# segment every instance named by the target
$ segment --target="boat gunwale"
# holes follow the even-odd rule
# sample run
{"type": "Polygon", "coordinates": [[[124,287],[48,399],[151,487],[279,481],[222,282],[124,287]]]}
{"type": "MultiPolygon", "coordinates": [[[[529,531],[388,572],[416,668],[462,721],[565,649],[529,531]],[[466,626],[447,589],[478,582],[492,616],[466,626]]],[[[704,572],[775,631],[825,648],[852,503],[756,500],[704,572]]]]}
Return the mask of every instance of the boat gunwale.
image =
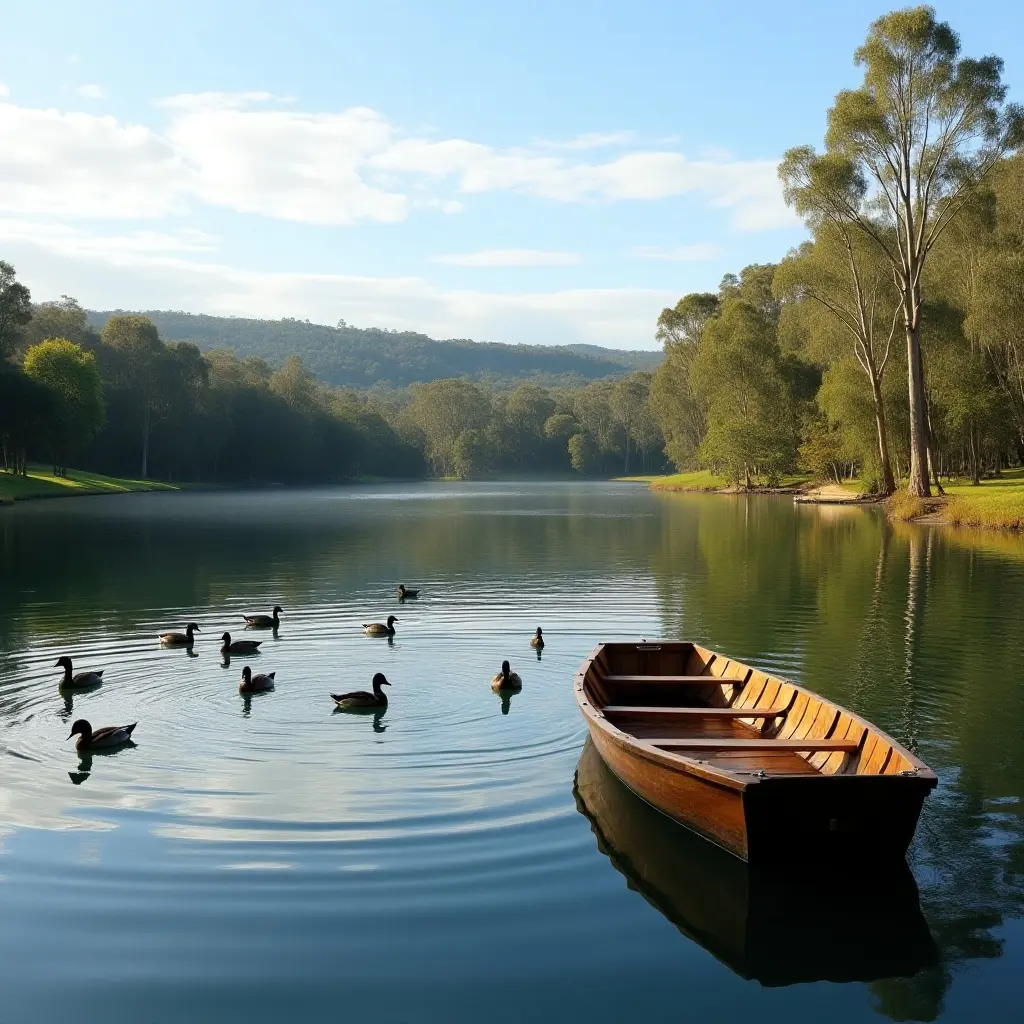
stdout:
{"type": "MultiPolygon", "coordinates": [[[[611,741],[634,757],[651,762],[662,768],[669,768],[742,793],[752,786],[776,779],[815,781],[826,780],[883,778],[930,783],[929,788],[934,788],[938,781],[937,774],[918,757],[877,726],[834,701],[820,695],[800,684],[730,658],[690,641],[668,640],[643,640],[644,646],[657,646],[689,647],[703,655],[721,658],[741,667],[748,675],[753,671],[763,672],[771,681],[794,687],[794,698],[802,693],[837,711],[838,716],[845,715],[866,730],[859,745],[861,750],[871,732],[911,765],[911,774],[884,775],[880,772],[860,774],[807,774],[779,772],[761,776],[749,770],[741,771],[726,769],[699,758],[659,748],[619,728],[591,701],[584,688],[587,678],[597,658],[605,647],[616,645],[631,646],[631,641],[599,642],[582,662],[574,680],[574,697],[592,732],[596,728],[611,741]]],[[[719,677],[709,676],[709,684],[723,681],[719,677]]]]}

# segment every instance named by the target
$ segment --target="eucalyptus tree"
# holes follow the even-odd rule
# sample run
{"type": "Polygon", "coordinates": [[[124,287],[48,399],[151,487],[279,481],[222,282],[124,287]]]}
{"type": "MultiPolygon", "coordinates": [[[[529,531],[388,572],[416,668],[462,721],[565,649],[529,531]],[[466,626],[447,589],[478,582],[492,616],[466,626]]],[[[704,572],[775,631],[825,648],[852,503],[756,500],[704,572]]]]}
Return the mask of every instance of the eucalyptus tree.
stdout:
{"type": "MultiPolygon", "coordinates": [[[[896,489],[890,455],[883,383],[902,306],[902,297],[893,284],[889,265],[871,242],[844,221],[815,216],[815,241],[804,243],[780,264],[772,284],[777,294],[789,300],[783,313],[783,322],[799,321],[809,340],[808,355],[829,366],[851,350],[868,383],[874,411],[880,493],[888,495],[896,489]]],[[[804,194],[792,192],[787,184],[787,196],[804,205],[804,194]]],[[[792,165],[785,162],[780,170],[783,180],[788,181],[792,165]]]]}
{"type": "Polygon", "coordinates": [[[14,350],[20,336],[22,328],[30,321],[32,315],[31,298],[29,290],[25,285],[17,281],[14,266],[0,259],[0,360],[7,358],[14,350]]]}
{"type": "Polygon", "coordinates": [[[692,293],[682,297],[675,306],[663,309],[657,321],[656,339],[662,344],[666,357],[653,376],[650,391],[651,410],[664,437],[666,453],[679,469],[690,468],[696,461],[696,454],[707,428],[707,412],[705,399],[692,388],[691,377],[693,363],[704,327],[720,308],[720,297],[714,293],[692,293]]]}
{"type": "Polygon", "coordinates": [[[892,12],[876,19],[854,59],[865,70],[861,88],[841,91],[829,111],[824,156],[807,147],[788,152],[784,160],[788,198],[804,216],[849,224],[872,240],[889,262],[902,298],[902,315],[907,352],[911,450],[908,490],[918,496],[928,496],[928,437],[921,344],[922,274],[928,255],[939,237],[1003,155],[1024,141],[1024,111],[1006,102],[1002,60],[992,55],[978,59],[960,57],[960,39],[947,23],[937,21],[933,8],[921,6],[892,12]]]}

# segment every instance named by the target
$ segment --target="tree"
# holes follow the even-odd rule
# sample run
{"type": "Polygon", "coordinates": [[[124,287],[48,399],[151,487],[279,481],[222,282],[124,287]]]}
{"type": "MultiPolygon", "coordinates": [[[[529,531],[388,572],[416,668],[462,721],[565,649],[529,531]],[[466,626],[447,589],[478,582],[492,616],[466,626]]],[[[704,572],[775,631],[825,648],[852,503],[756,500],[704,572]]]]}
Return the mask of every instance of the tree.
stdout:
{"type": "Polygon", "coordinates": [[[73,297],[63,295],[60,300],[43,302],[33,306],[31,319],[22,332],[22,344],[26,346],[34,345],[50,338],[64,338],[88,349],[94,348],[99,339],[97,334],[89,324],[86,312],[73,297]]]}
{"type": "Polygon", "coordinates": [[[116,315],[109,319],[101,334],[102,341],[117,355],[115,374],[117,382],[131,394],[137,406],[141,438],[141,478],[148,478],[149,451],[154,405],[156,400],[166,351],[155,326],[148,318],[136,315],[116,315]]]}
{"type": "Polygon", "coordinates": [[[484,427],[490,414],[490,403],[487,395],[470,382],[458,377],[412,386],[413,398],[407,410],[407,416],[415,427],[422,431],[425,438],[427,455],[440,476],[454,475],[454,448],[456,440],[464,430],[484,427]]]}
{"type": "Polygon", "coordinates": [[[28,349],[24,362],[24,373],[30,378],[50,388],[57,396],[55,413],[49,430],[53,456],[54,472],[66,475],[66,457],[70,450],[84,447],[103,425],[105,416],[103,387],[94,356],[66,339],[49,339],[28,349]]]}
{"type": "MultiPolygon", "coordinates": [[[[871,242],[842,220],[834,221],[818,214],[816,199],[802,190],[810,186],[793,185],[786,188],[787,197],[816,220],[814,241],[803,244],[780,264],[773,283],[777,293],[791,300],[783,314],[783,320],[803,319],[816,356],[826,364],[833,361],[838,348],[845,354],[851,341],[853,354],[869,385],[875,414],[880,492],[889,496],[896,488],[891,464],[883,388],[884,375],[888,365],[902,300],[893,285],[889,266],[871,242]],[[838,333],[844,336],[841,346],[833,340],[838,333]]],[[[784,183],[804,176],[787,161],[779,170],[784,183]]],[[[795,159],[792,151],[787,160],[795,159]]]]}
{"type": "Polygon", "coordinates": [[[31,297],[28,288],[16,280],[14,267],[0,259],[0,360],[6,359],[15,349],[23,326],[28,323],[32,316],[31,297]]]}
{"type": "Polygon", "coordinates": [[[569,438],[567,444],[572,469],[581,474],[591,471],[593,461],[595,457],[594,445],[592,439],[584,433],[576,433],[569,438]]]}
{"type": "Polygon", "coordinates": [[[695,464],[697,451],[707,427],[705,400],[690,387],[692,366],[704,326],[719,311],[720,299],[715,293],[692,293],[679,300],[675,307],[665,308],[659,316],[656,337],[662,344],[667,357],[653,376],[650,392],[651,411],[665,439],[665,452],[681,471],[695,464]]]}
{"type": "Polygon", "coordinates": [[[796,411],[790,384],[786,378],[773,324],[761,311],[742,299],[725,302],[721,314],[707,323],[693,368],[693,382],[708,398],[708,429],[698,452],[703,463],[724,470],[735,480],[743,479],[748,487],[753,472],[766,473],[771,480],[793,466],[796,456],[796,411]]]}
{"type": "Polygon", "coordinates": [[[943,231],[1003,155],[1024,141],[1024,111],[1005,102],[1006,88],[1001,81],[1003,62],[993,55],[979,59],[959,58],[960,40],[947,23],[937,21],[932,8],[923,6],[885,14],[873,23],[865,43],[855,52],[855,63],[865,69],[862,87],[840,92],[828,114],[825,155],[818,157],[809,148],[788,153],[783,164],[803,169],[791,183],[812,189],[817,207],[835,221],[850,224],[873,241],[889,261],[900,290],[907,352],[911,450],[908,490],[916,496],[929,496],[928,437],[921,342],[922,272],[928,255],[943,231]],[[869,198],[868,179],[876,193],[869,198]]]}
{"type": "Polygon", "coordinates": [[[645,419],[650,420],[649,399],[652,375],[641,371],[620,380],[614,387],[611,398],[611,407],[616,418],[623,428],[625,436],[624,476],[629,474],[631,442],[638,435],[643,436],[650,433],[648,425],[644,423],[645,419]]]}

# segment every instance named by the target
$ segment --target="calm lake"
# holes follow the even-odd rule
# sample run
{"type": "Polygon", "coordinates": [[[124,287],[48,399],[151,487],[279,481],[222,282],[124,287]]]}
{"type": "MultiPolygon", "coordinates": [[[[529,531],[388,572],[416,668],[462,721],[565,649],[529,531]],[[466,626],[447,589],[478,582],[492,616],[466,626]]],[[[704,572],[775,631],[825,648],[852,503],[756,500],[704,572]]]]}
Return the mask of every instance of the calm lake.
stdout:
{"type": "Polygon", "coordinates": [[[795,507],[788,499],[653,494],[637,485],[534,483],[100,497],[0,509],[0,944],[3,1020],[261,1021],[330,1019],[391,1021],[657,1020],[1017,1020],[1024,948],[1024,544],[1010,538],[890,527],[875,510],[795,507]],[[879,942],[842,943],[848,915],[867,903],[824,874],[784,901],[762,901],[741,869],[626,793],[591,755],[570,685],[580,661],[599,639],[689,638],[794,679],[866,716],[920,754],[942,778],[923,813],[895,917],[877,907],[879,942]],[[79,716],[96,726],[137,721],[136,746],[81,762],[66,734],[79,716]],[[243,635],[241,613],[285,607],[279,632],[261,634],[263,653],[222,663],[219,634],[243,635]],[[394,683],[385,714],[336,714],[329,692],[367,687],[378,670],[394,683]],[[66,653],[79,669],[104,668],[103,688],[64,698],[53,662],[66,653]],[[244,699],[236,689],[243,665],[277,673],[276,691],[244,699]],[[160,649],[155,634],[195,620],[201,629],[193,652],[160,649]],[[505,657],[524,678],[524,690],[504,704],[488,687],[505,657]],[[361,623],[399,616],[394,642],[363,637],[361,623]],[[419,601],[397,604],[395,584],[423,587],[419,601]],[[548,641],[540,659],[528,643],[538,624],[548,641]]]}

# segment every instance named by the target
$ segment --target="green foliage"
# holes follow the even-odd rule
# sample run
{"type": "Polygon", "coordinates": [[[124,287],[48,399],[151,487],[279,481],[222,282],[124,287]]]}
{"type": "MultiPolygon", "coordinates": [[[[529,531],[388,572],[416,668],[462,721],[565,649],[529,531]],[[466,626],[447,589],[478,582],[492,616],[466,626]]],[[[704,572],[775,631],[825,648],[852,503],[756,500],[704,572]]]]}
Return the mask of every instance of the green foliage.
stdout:
{"type": "MultiPolygon", "coordinates": [[[[234,350],[240,357],[253,356],[279,367],[287,356],[296,354],[319,380],[341,387],[368,388],[378,383],[396,387],[462,376],[493,387],[510,387],[526,379],[547,386],[577,386],[596,379],[621,376],[638,369],[654,369],[661,361],[661,353],[613,350],[590,345],[547,346],[482,343],[461,339],[438,341],[421,334],[372,328],[360,329],[341,323],[336,328],[292,319],[273,321],[191,314],[155,310],[145,314],[165,339],[194,341],[204,353],[216,349],[234,350]]],[[[90,322],[99,329],[118,314],[90,312],[90,322]]]]}
{"type": "Polygon", "coordinates": [[[31,320],[31,298],[28,288],[16,280],[14,267],[0,259],[0,360],[6,359],[15,349],[20,339],[22,329],[31,320]]]}
{"type": "Polygon", "coordinates": [[[94,356],[67,339],[52,338],[31,347],[26,354],[23,368],[26,376],[49,388],[56,397],[55,414],[50,421],[48,433],[54,454],[54,465],[65,465],[67,455],[84,448],[103,425],[105,418],[105,403],[102,383],[94,356]]]}
{"type": "Polygon", "coordinates": [[[569,438],[567,444],[571,468],[578,473],[586,473],[591,471],[595,453],[593,441],[584,433],[576,433],[569,438]]]}

